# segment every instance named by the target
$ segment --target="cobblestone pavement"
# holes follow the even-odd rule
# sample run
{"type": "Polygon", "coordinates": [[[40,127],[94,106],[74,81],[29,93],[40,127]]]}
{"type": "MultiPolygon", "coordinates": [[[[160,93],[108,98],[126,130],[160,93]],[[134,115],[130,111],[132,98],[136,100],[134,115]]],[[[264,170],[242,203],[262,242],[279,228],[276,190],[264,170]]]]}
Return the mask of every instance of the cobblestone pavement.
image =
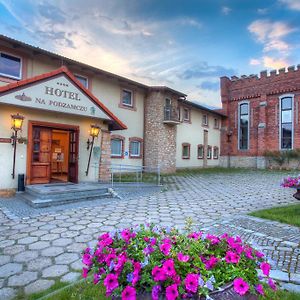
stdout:
{"type": "Polygon", "coordinates": [[[50,211],[45,214],[22,218],[17,218],[14,214],[10,214],[8,208],[4,209],[5,213],[0,211],[0,299],[11,299],[19,292],[32,293],[51,287],[56,280],[68,282],[76,280],[81,275],[77,272],[81,268],[80,253],[87,245],[91,246],[95,245],[97,236],[102,232],[149,221],[165,226],[176,226],[180,229],[184,227],[186,218],[191,217],[197,226],[214,231],[222,232],[227,231],[240,235],[264,248],[278,269],[290,273],[274,274],[282,277],[285,274],[285,280],[300,284],[299,261],[300,263],[299,230],[293,227],[243,216],[248,212],[263,208],[297,202],[292,196],[292,190],[279,188],[279,184],[283,174],[250,171],[245,173],[180,176],[167,178],[168,191],[160,192],[154,191],[143,196],[141,191],[124,193],[122,199],[109,199],[105,201],[90,203],[84,207],[80,204],[71,208],[66,207],[60,211],[50,211]]]}

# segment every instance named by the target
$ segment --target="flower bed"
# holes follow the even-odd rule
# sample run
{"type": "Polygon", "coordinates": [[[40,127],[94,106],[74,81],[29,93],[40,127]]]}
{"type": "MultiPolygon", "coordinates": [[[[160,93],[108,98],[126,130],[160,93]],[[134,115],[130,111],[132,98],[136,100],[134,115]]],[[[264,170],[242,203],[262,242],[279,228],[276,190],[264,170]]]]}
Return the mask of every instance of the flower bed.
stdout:
{"type": "Polygon", "coordinates": [[[282,187],[295,188],[300,188],[300,175],[296,176],[298,177],[293,177],[287,176],[289,177],[284,178],[281,184],[282,187]]]}
{"type": "Polygon", "coordinates": [[[296,176],[298,177],[292,177],[288,176],[287,178],[284,178],[281,184],[281,186],[289,188],[296,188],[297,190],[297,192],[292,196],[298,200],[300,200],[300,175],[296,176]]]}
{"type": "Polygon", "coordinates": [[[243,243],[240,237],[232,237],[225,234],[218,236],[196,232],[188,234],[182,234],[174,229],[160,228],[151,224],[138,226],[132,229],[128,229],[102,234],[99,239],[94,251],[88,247],[84,252],[82,261],[87,266],[83,268],[83,277],[87,277],[89,273],[93,274],[94,284],[103,284],[106,289],[106,295],[115,298],[124,300],[145,299],[147,294],[154,300],[163,299],[171,300],[188,298],[197,299],[206,299],[224,299],[222,298],[213,298],[214,294],[222,291],[226,285],[231,284],[236,296],[259,295],[264,295],[266,290],[270,288],[276,290],[275,282],[269,277],[266,283],[257,274],[256,268],[260,268],[265,276],[269,276],[270,266],[264,259],[264,254],[243,243]]]}

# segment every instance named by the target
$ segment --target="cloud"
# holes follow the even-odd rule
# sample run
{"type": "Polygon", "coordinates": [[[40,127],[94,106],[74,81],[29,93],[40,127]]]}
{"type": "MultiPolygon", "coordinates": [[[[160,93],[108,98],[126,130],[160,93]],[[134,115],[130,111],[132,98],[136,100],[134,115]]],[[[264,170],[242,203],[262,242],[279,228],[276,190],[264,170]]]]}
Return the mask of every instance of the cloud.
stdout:
{"type": "Polygon", "coordinates": [[[264,67],[269,68],[275,69],[279,69],[287,66],[290,63],[287,60],[278,58],[278,59],[268,56],[264,56],[262,59],[264,67]]]}
{"type": "Polygon", "coordinates": [[[280,0],[278,1],[285,5],[290,9],[300,11],[300,1],[298,0],[280,0]]]}
{"type": "Polygon", "coordinates": [[[49,4],[50,3],[40,2],[42,3],[38,3],[38,10],[39,14],[50,21],[50,23],[65,23],[66,19],[65,15],[62,10],[59,9],[59,7],[49,4]]]}
{"type": "Polygon", "coordinates": [[[249,33],[250,31],[258,43],[262,44],[262,57],[259,59],[251,59],[249,64],[253,66],[258,65],[262,65],[267,68],[281,68],[285,66],[289,65],[289,59],[293,46],[287,40],[290,34],[297,30],[286,23],[281,21],[273,22],[266,20],[257,20],[253,22],[248,26],[249,33]]]}
{"type": "Polygon", "coordinates": [[[222,14],[227,15],[229,15],[231,13],[232,9],[229,7],[225,6],[224,5],[221,9],[222,14]]]}
{"type": "Polygon", "coordinates": [[[218,91],[220,89],[220,85],[219,81],[203,81],[203,83],[202,81],[198,87],[205,90],[218,91]]]}
{"type": "Polygon", "coordinates": [[[258,8],[257,11],[258,14],[263,15],[267,14],[269,10],[267,9],[269,8],[258,8]]]}
{"type": "Polygon", "coordinates": [[[250,59],[249,64],[253,66],[260,65],[261,64],[261,60],[259,59],[252,59],[254,58],[250,59]]]}
{"type": "Polygon", "coordinates": [[[257,20],[253,22],[248,26],[248,30],[254,35],[258,42],[265,44],[266,48],[268,49],[269,45],[275,42],[280,42],[279,45],[279,50],[282,50],[282,44],[285,43],[282,39],[294,31],[295,31],[295,29],[290,27],[289,25],[283,22],[272,22],[268,20],[257,20]]]}
{"type": "Polygon", "coordinates": [[[206,78],[211,77],[230,76],[234,74],[235,70],[234,69],[216,65],[217,66],[210,65],[209,66],[207,62],[201,62],[188,68],[181,73],[177,74],[180,79],[188,80],[194,78],[206,78]]]}

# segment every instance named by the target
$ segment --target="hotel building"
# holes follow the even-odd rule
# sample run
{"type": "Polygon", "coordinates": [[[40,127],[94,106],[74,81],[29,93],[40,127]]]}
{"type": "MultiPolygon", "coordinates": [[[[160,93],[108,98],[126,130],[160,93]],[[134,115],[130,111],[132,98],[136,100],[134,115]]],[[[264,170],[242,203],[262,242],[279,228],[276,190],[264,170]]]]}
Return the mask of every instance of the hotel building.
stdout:
{"type": "Polygon", "coordinates": [[[219,164],[221,125],[223,114],[186,100],[187,95],[166,86],[149,86],[67,58],[4,36],[0,36],[0,164],[2,172],[0,182],[1,195],[9,194],[17,188],[17,174],[25,174],[26,185],[61,181],[78,182],[104,180],[109,180],[109,165],[114,164],[137,166],[159,167],[163,173],[174,172],[179,168],[191,168],[215,166],[219,164]]]}

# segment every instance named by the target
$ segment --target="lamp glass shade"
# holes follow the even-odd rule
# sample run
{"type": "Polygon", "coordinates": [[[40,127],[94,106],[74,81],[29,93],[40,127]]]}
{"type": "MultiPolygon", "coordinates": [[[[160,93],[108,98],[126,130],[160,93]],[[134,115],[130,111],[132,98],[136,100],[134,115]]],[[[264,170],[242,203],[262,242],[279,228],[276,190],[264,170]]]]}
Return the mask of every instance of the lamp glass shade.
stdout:
{"type": "Polygon", "coordinates": [[[20,130],[22,129],[22,125],[23,123],[24,117],[18,114],[17,115],[13,115],[11,116],[12,124],[12,129],[16,131],[20,130]]]}
{"type": "Polygon", "coordinates": [[[100,131],[100,127],[97,125],[91,125],[90,135],[93,137],[98,137],[100,131]]]}

